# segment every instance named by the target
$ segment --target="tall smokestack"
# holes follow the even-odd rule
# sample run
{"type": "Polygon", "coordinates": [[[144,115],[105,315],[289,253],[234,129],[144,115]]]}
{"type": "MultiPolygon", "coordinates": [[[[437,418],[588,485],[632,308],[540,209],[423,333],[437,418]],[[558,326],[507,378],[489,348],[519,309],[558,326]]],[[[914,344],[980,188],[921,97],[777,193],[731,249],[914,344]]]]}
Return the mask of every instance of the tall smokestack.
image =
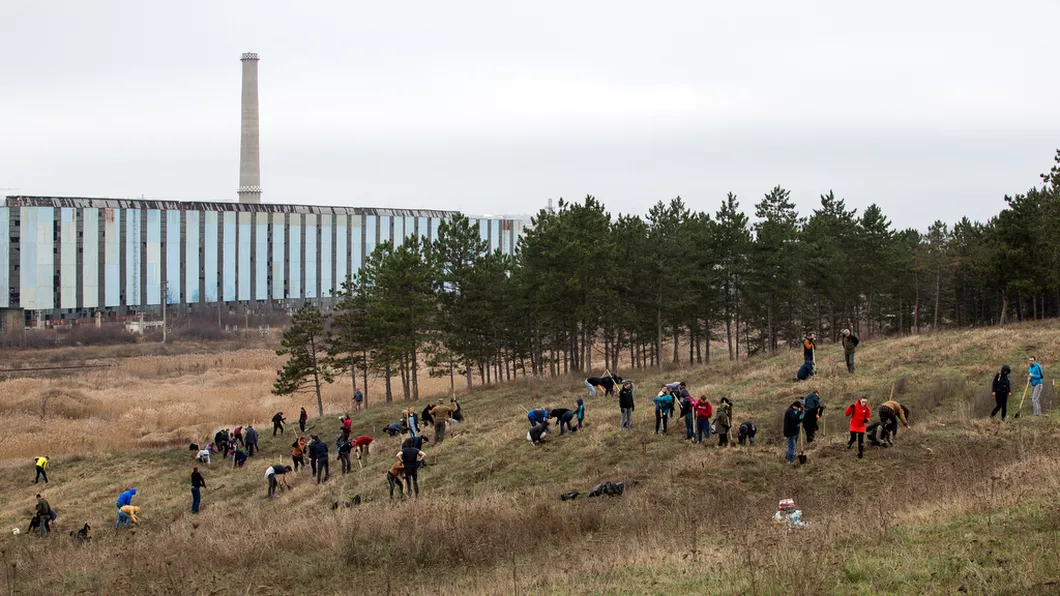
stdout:
{"type": "Polygon", "coordinates": [[[244,53],[241,58],[242,64],[241,127],[240,167],[238,195],[239,203],[257,204],[261,202],[258,85],[258,55],[254,53],[244,53]]]}

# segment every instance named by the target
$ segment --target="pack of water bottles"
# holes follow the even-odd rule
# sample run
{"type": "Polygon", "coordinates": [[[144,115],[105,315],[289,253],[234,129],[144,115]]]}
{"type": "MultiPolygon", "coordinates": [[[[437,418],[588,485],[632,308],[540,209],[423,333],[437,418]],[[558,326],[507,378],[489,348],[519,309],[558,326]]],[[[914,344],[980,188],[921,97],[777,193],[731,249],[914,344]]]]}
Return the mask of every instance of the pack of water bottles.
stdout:
{"type": "Polygon", "coordinates": [[[773,521],[774,525],[786,525],[788,529],[805,527],[809,524],[801,519],[801,511],[797,508],[793,499],[787,498],[779,500],[778,508],[773,517],[773,521]]]}

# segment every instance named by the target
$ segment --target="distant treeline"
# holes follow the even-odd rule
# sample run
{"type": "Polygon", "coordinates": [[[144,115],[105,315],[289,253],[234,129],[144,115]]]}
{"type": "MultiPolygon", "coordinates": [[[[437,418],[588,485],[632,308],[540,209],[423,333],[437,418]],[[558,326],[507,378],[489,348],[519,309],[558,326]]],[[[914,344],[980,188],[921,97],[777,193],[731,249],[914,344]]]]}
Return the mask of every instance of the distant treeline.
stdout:
{"type": "Polygon", "coordinates": [[[521,374],[543,375],[617,368],[620,357],[638,367],[660,366],[669,361],[709,362],[711,338],[725,345],[721,357],[732,359],[794,345],[809,329],[832,340],[848,325],[864,337],[1052,317],[1060,313],[1060,150],[1041,187],[1007,198],[999,214],[984,223],[963,218],[951,226],[938,220],[925,231],[895,229],[879,206],[872,204],[859,213],[829,191],[809,216],[798,214],[787,190],[776,186],[754,205],[754,223],[742,212],[736,196],[730,193],[714,214],[690,210],[680,198],[654,205],[645,217],[624,214],[615,218],[591,195],[580,202],[559,201],[558,210],[538,212],[514,256],[492,253],[466,218],[458,217],[443,224],[433,244],[413,236],[400,245],[382,244],[372,253],[357,278],[347,283],[329,320],[328,346],[334,368],[365,367],[386,377],[401,376],[405,398],[416,398],[420,363],[426,361],[432,373],[488,383],[521,374]],[[604,362],[592,362],[592,344],[603,345],[604,362]]]}

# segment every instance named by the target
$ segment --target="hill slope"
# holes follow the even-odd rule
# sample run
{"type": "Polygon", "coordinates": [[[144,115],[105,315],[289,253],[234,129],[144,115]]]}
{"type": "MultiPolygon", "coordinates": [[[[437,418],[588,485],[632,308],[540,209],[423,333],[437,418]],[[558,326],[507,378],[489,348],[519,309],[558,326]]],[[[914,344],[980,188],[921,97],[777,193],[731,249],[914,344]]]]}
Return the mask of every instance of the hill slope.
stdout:
{"type": "MultiPolygon", "coordinates": [[[[2,537],[3,581],[20,593],[524,593],[818,593],[955,591],[1028,593],[1053,591],[1060,576],[1060,517],[1056,497],[1060,484],[1060,421],[1050,409],[1043,418],[1029,416],[1029,399],[1019,420],[988,422],[990,376],[1003,361],[1014,365],[1015,411],[1027,352],[1038,354],[1049,370],[1059,357],[1060,324],[1053,323],[867,342],[859,350],[857,374],[848,375],[834,346],[819,351],[820,376],[805,384],[791,382],[802,352],[658,374],[623,370],[639,382],[633,432],[619,431],[617,403],[602,396],[587,400],[587,428],[534,449],[524,439],[528,425],[521,407],[572,405],[584,392],[580,379],[530,380],[472,394],[461,401],[468,419],[440,445],[427,445],[430,464],[421,474],[421,500],[388,505],[384,475],[399,444],[378,431],[396,417],[401,404],[371,409],[355,417],[354,433],[377,436],[370,464],[343,477],[332,460],[332,481],[317,487],[305,473],[295,476],[293,490],[273,501],[265,500],[264,468],[287,461],[291,439],[262,434],[264,454],[237,471],[216,462],[207,471],[201,516],[188,513],[191,453],[181,450],[151,450],[53,461],[46,495],[60,512],[59,531],[45,541],[27,535],[2,537]],[[668,436],[654,436],[651,401],[659,382],[684,379],[695,394],[733,396],[736,423],[751,419],[759,425],[757,447],[721,449],[684,443],[683,422],[677,420],[668,436]],[[863,461],[845,448],[846,424],[841,408],[859,393],[868,395],[875,410],[894,382],[899,400],[911,407],[913,430],[902,430],[895,448],[868,450],[863,461]],[[828,405],[827,434],[810,448],[808,465],[793,468],[783,461],[779,422],[786,406],[814,386],[828,405]],[[136,486],[145,519],[136,531],[113,532],[114,500],[128,486],[136,486]],[[623,497],[560,502],[557,495],[606,480],[636,481],[623,497]],[[775,527],[769,521],[779,498],[794,497],[810,526],[797,532],[775,527]],[[64,534],[88,520],[97,532],[90,546],[77,546],[64,534]],[[329,505],[357,494],[366,500],[360,507],[332,511],[329,505]]],[[[24,529],[33,505],[32,465],[1,468],[0,521],[24,529]]],[[[311,423],[330,443],[338,424],[330,419],[311,423]]],[[[1056,398],[1050,384],[1047,405],[1056,398]]]]}

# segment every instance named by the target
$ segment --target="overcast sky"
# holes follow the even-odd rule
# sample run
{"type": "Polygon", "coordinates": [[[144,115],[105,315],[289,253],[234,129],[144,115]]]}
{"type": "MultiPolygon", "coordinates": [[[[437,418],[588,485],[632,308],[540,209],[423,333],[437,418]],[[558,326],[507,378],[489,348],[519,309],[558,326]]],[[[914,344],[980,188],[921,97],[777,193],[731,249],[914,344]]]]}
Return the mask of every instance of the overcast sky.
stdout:
{"type": "Polygon", "coordinates": [[[1060,3],[1054,0],[849,2],[844,1],[526,2],[470,1],[369,3],[85,1],[0,2],[0,189],[0,194],[119,197],[235,201],[238,182],[241,52],[259,52],[263,202],[452,209],[473,213],[534,213],[551,198],[597,195],[613,213],[644,213],[652,203],[681,195],[694,209],[714,212],[727,191],[736,192],[747,212],[775,184],[789,188],[801,212],[808,214],[830,188],[859,210],[876,201],[897,226],[927,227],[934,219],[987,218],[1003,207],[1002,197],[1037,185],[1060,143],[1060,76],[1056,76],[1055,25],[1060,19],[1060,3]]]}

